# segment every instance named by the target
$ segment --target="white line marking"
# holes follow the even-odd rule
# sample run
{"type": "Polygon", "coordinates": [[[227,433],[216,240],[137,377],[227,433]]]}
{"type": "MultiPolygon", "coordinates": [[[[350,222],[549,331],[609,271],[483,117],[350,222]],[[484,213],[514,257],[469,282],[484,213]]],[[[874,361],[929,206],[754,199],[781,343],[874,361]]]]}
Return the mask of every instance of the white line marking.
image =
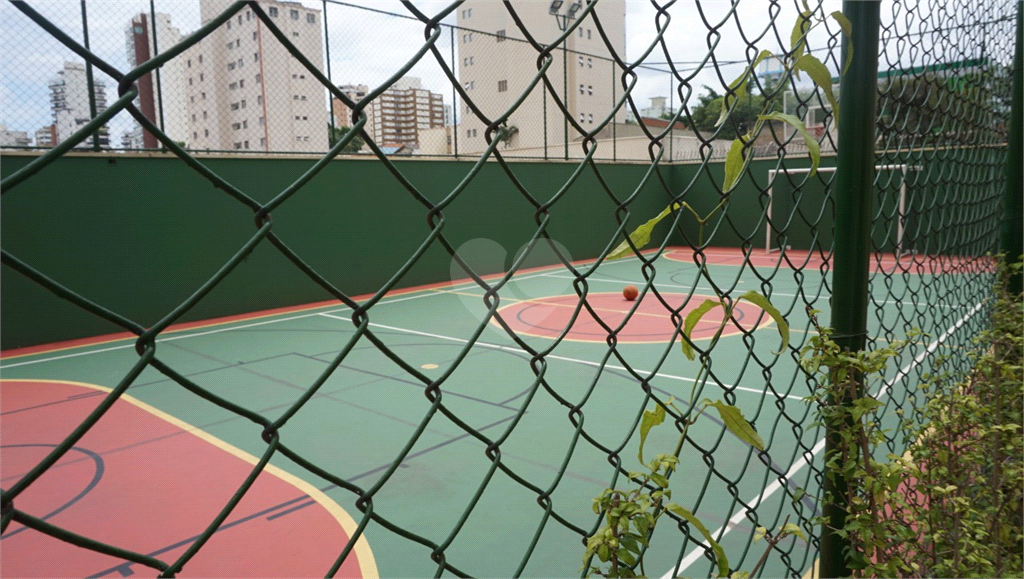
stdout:
{"type": "MultiPolygon", "coordinates": [[[[411,334],[462,343],[469,343],[466,339],[402,328],[376,323],[369,323],[370,326],[411,334]]],[[[549,354],[546,358],[575,363],[600,368],[603,364],[586,360],[549,354]]],[[[519,353],[524,351],[517,346],[505,346],[477,340],[474,344],[486,348],[519,353]]],[[[658,372],[656,376],[670,379],[690,382],[694,382],[694,378],[658,372]]],[[[765,394],[765,391],[744,387],[722,384],[727,389],[732,389],[760,394],[765,394]]],[[[611,364],[604,364],[605,368],[623,371],[628,371],[627,368],[611,364]]],[[[325,312],[318,315],[348,321],[344,318],[338,317],[325,312]]],[[[632,369],[639,374],[649,374],[649,371],[637,368],[632,369]]],[[[788,395],[785,397],[803,401],[803,397],[788,395]]]]}
{"type": "MultiPolygon", "coordinates": [[[[880,385],[875,397],[881,400],[887,396],[886,387],[891,387],[895,382],[908,374],[957,330],[979,311],[983,304],[979,302],[963,317],[941,336],[935,340],[920,354],[890,380],[880,385]]],[[[685,571],[704,554],[704,547],[711,548],[700,541],[695,541],[702,546],[694,547],[688,555],[679,562],[674,571],[669,569],[660,579],[670,579],[685,571]]],[[[712,533],[720,541],[733,527],[745,518],[746,512],[742,509],[729,519],[727,523],[712,533]]],[[[760,505],[767,499],[781,488],[782,484],[778,479],[765,488],[761,494],[753,501],[748,501],[747,504],[760,505]]],[[[795,461],[785,475],[786,480],[791,479],[797,472],[810,463],[806,456],[802,456],[803,461],[795,461]]],[[[811,450],[811,457],[816,456],[826,445],[823,437],[811,450]]]]}
{"type": "MultiPolygon", "coordinates": [[[[189,338],[201,337],[218,333],[252,328],[264,325],[295,320],[319,315],[323,313],[338,313],[352,310],[346,306],[324,312],[313,312],[300,315],[274,319],[234,326],[217,328],[212,330],[190,333],[186,330],[159,339],[155,342],[160,343],[189,338]]],[[[125,349],[134,348],[134,340],[129,343],[121,345],[74,353],[8,364],[0,365],[0,370],[102,353],[125,349]]],[[[477,286],[474,281],[470,280],[465,282],[454,284],[445,289],[437,288],[429,288],[415,291],[422,292],[411,296],[398,297],[391,299],[385,298],[376,305],[391,304],[446,293],[450,289],[466,285],[477,286]]],[[[547,275],[546,271],[519,277],[513,277],[513,280],[523,280],[547,275]]],[[[226,322],[222,325],[232,324],[234,322],[226,322]]],[[[130,337],[123,340],[132,340],[130,337]]],[[[327,308],[333,306],[321,306],[327,308]]],[[[89,347],[86,345],[81,348],[89,347]]]]}

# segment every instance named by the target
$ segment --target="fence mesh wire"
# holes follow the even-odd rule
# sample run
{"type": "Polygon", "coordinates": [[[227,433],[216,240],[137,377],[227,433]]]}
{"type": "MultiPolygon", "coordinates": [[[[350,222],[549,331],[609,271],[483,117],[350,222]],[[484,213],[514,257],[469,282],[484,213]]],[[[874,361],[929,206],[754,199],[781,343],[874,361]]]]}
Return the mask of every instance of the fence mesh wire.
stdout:
{"type": "MultiPolygon", "coordinates": [[[[548,365],[563,340],[540,349],[517,334],[496,310],[518,266],[487,282],[463,262],[464,271],[487,295],[480,329],[496,320],[517,345],[535,377],[513,420],[497,430],[483,432],[447,403],[444,383],[475,346],[476,337],[464,344],[449,372],[432,378],[405,359],[370,325],[375,307],[428,250],[442,249],[460,262],[445,215],[466,188],[462,182],[436,203],[404,177],[397,151],[475,159],[468,180],[483,162],[498,162],[510,188],[535,208],[533,244],[545,246],[567,182],[545,193],[525,188],[508,158],[569,159],[596,177],[621,226],[594,261],[581,266],[556,253],[578,296],[575,314],[602,318],[586,299],[611,249],[651,216],[634,211],[643,185],[661,183],[662,203],[687,202],[703,213],[722,201],[722,209],[699,229],[680,211],[640,259],[644,292],[665,292],[658,261],[671,242],[683,245],[699,273],[683,283],[690,294],[706,281],[731,300],[750,288],[740,278],[748,279],[785,314],[794,336],[784,354],[770,355],[778,339],[743,330],[744,357],[724,361],[696,342],[704,367],[696,386],[700,397],[734,401],[740,384],[763,392],[749,418],[767,443],[766,451],[726,457],[725,432],[687,438],[687,467],[672,482],[690,490],[684,506],[727,522],[715,531],[719,538],[738,526],[775,528],[788,518],[806,530],[809,541],[785,540],[774,547],[768,572],[801,577],[818,557],[822,436],[812,408],[799,401],[817,386],[795,363],[812,329],[806,309],[828,310],[833,239],[833,171],[807,172],[807,145],[790,128],[768,123],[746,146],[756,156],[732,194],[723,193],[720,165],[732,138],[749,130],[764,98],[805,120],[823,151],[822,168],[832,165],[838,134],[823,89],[795,77],[752,76],[749,104],[736,106],[720,125],[706,119],[713,96],[722,94],[762,49],[784,54],[801,3],[776,1],[654,6],[628,52],[621,32],[627,8],[612,1],[581,5],[562,31],[528,25],[551,17],[542,3],[454,3],[430,13],[404,1],[400,16],[340,3],[204,2],[193,33],[163,43],[150,22],[157,46],[129,53],[147,58],[120,64],[99,55],[118,52],[125,38],[83,33],[83,21],[117,9],[120,20],[141,14],[160,23],[160,9],[152,4],[5,2],[5,51],[31,39],[24,30],[44,30],[45,49],[68,64],[47,83],[25,83],[5,109],[5,122],[32,115],[30,101],[90,96],[75,85],[90,76],[91,98],[54,108],[52,123],[27,140],[7,127],[4,146],[45,148],[30,165],[2,178],[3,195],[15,195],[76,147],[167,150],[254,216],[253,234],[207,283],[149,327],[95,301],[3,249],[8,275],[22,275],[70,303],[137,335],[138,360],[94,412],[32,471],[2,490],[3,527],[15,522],[54,537],[173,575],[181,571],[223,523],[267,462],[285,461],[348,491],[360,525],[324,573],[332,577],[364,532],[396,535],[417,545],[423,571],[461,576],[549,574],[529,565],[534,558],[562,558],[574,570],[600,517],[580,518],[581,505],[555,500],[567,466],[583,448],[607,456],[608,466],[592,477],[623,484],[642,410],[668,401],[616,346],[616,329],[608,325],[607,349],[599,365],[578,376],[582,389],[549,383],[548,365]],[[18,508],[18,498],[89,430],[148,367],[157,370],[189,392],[260,426],[265,447],[260,463],[198,539],[176,560],[164,560],[70,532],[18,508]],[[270,417],[219,395],[161,357],[156,341],[260,246],[270,246],[350,310],[353,333],[326,368],[283,413],[270,417]],[[277,232],[270,214],[303,193],[303,186],[335,158],[348,153],[371,157],[421,205],[427,228],[413,233],[420,245],[371,298],[360,302],[313,269],[277,232]],[[282,432],[358,345],[370,344],[425,387],[426,403],[413,436],[373,485],[354,484],[338,466],[319,463],[298,452],[282,432]],[[460,515],[442,535],[417,533],[391,521],[374,503],[430,423],[444,416],[478,442],[489,467],[468,502],[442,506],[460,515]],[[513,562],[500,568],[450,549],[495,477],[504,477],[535,498],[538,524],[515,551],[490,559],[513,562]],[[572,436],[556,478],[542,480],[520,473],[502,458],[502,444],[541,397],[561,405],[572,436]],[[264,204],[208,168],[200,151],[226,150],[316,153],[308,171],[264,204]],[[618,445],[602,444],[588,401],[609,365],[622,365],[638,382],[619,418],[627,435],[618,445]],[[267,104],[245,90],[272,69],[291,103],[296,129],[281,138],[264,129],[273,119],[244,112],[267,104]],[[385,47],[392,60],[362,62],[364,77],[351,74],[358,36],[333,27],[342,21],[408,41],[385,47]],[[611,190],[601,178],[608,166],[595,161],[641,161],[651,169],[633,191],[611,190]],[[710,246],[741,247],[743,261],[736,275],[712,274],[710,246]],[[469,10],[503,12],[509,25],[505,30],[476,30],[469,10]],[[423,111],[385,128],[386,111],[404,101],[423,104],[423,111]],[[690,161],[672,189],[663,173],[676,161],[690,161]],[[194,82],[227,85],[230,89],[187,89],[194,82]],[[648,108],[640,95],[666,97],[666,102],[648,108]],[[679,45],[676,30],[701,42],[679,45]]],[[[927,336],[909,345],[885,380],[870,387],[885,403],[876,420],[890,426],[896,412],[912,417],[922,398],[916,388],[940,356],[950,356],[945,369],[965,375],[971,336],[986,326],[985,304],[995,280],[989,254],[997,250],[1009,121],[1014,2],[958,3],[891,0],[883,3],[879,52],[876,195],[872,228],[871,345],[889,343],[918,328],[927,336]]],[[[714,555],[686,520],[660,524],[652,547],[669,551],[676,567],[655,572],[714,573],[714,555]]],[[[841,29],[829,20],[808,45],[839,81],[841,29]]],[[[729,560],[734,570],[749,569],[760,556],[748,538],[729,560]]],[[[656,367],[672,367],[680,352],[667,347],[656,367]]],[[[680,329],[685,306],[663,306],[680,329]]],[[[906,443],[894,435],[887,446],[899,454],[906,443]]],[[[814,5],[823,17],[839,6],[814,5]]],[[[669,410],[678,431],[684,418],[669,410]]]]}

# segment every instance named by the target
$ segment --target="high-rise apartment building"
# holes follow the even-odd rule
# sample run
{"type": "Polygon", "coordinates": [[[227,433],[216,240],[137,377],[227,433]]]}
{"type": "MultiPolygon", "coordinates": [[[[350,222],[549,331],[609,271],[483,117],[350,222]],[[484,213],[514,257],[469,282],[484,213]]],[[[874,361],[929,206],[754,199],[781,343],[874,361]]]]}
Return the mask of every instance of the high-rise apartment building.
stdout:
{"type": "Polygon", "coordinates": [[[39,128],[35,133],[35,146],[39,147],[51,148],[57,145],[56,128],[55,124],[52,124],[39,128]]]}
{"type": "MultiPolygon", "coordinates": [[[[352,109],[345,104],[342,100],[332,96],[332,113],[334,118],[335,126],[342,127],[353,126],[352,115],[352,109]]],[[[363,99],[369,93],[369,86],[362,84],[347,84],[336,87],[353,102],[357,102],[363,99]]],[[[369,122],[366,127],[367,131],[370,131],[369,122]]]]}
{"type": "Polygon", "coordinates": [[[379,145],[388,146],[404,145],[415,150],[420,147],[419,131],[444,126],[445,117],[443,99],[442,95],[422,88],[420,78],[406,77],[401,79],[371,102],[368,123],[373,126],[368,132],[379,145]]]}
{"type": "Polygon", "coordinates": [[[31,145],[31,140],[26,131],[13,131],[8,129],[6,125],[0,123],[0,147],[26,147],[31,145]]]}
{"type": "MultiPolygon", "coordinates": [[[[181,55],[184,60],[184,85],[187,102],[190,147],[197,149],[308,152],[322,152],[328,148],[328,115],[325,99],[325,88],[283,46],[250,8],[245,7],[201,42],[181,55]]],[[[277,2],[266,0],[260,2],[260,7],[289,40],[313,64],[320,67],[323,63],[321,11],[293,2],[277,2]]],[[[208,22],[232,5],[232,0],[200,0],[201,22],[208,22]]]]}
{"type": "MultiPolygon", "coordinates": [[[[51,106],[54,116],[54,145],[67,140],[92,119],[90,101],[90,94],[85,65],[82,63],[66,61],[63,67],[48,84],[51,94],[51,106]]],[[[94,77],[92,84],[96,110],[96,114],[102,113],[107,107],[104,81],[94,77]]],[[[99,146],[103,148],[109,148],[109,129],[104,125],[98,130],[99,146]]],[[[93,148],[96,134],[92,134],[75,148],[93,148]]]]}
{"type": "MultiPolygon", "coordinates": [[[[182,58],[178,57],[169,61],[159,68],[159,76],[152,71],[137,80],[139,96],[135,104],[149,120],[159,127],[173,140],[190,144],[182,58]]],[[[169,14],[157,13],[153,19],[150,14],[140,13],[132,18],[125,31],[127,58],[132,67],[138,66],[178,43],[182,39],[179,29],[173,26],[169,14]]],[[[134,128],[123,140],[123,145],[129,148],[156,148],[160,145],[155,136],[142,129],[137,123],[134,128]]]]}
{"type": "MultiPolygon", "coordinates": [[[[456,37],[458,74],[464,90],[485,115],[494,118],[505,112],[526,89],[536,74],[536,67],[523,65],[537,61],[537,51],[526,41],[503,3],[487,0],[468,0],[458,7],[456,37]]],[[[561,97],[565,91],[565,105],[571,117],[587,131],[595,129],[614,107],[618,82],[608,48],[591,18],[580,21],[578,27],[565,41],[564,50],[556,50],[552,53],[556,60],[547,70],[547,76],[561,97]]],[[[505,146],[514,149],[543,148],[560,149],[566,135],[563,115],[549,94],[546,98],[543,84],[539,83],[516,111],[509,117],[508,126],[516,129],[505,146]]],[[[515,3],[515,8],[524,25],[540,44],[552,44],[563,32],[559,26],[571,25],[582,11],[585,3],[580,0],[568,2],[553,0],[515,3]]],[[[625,55],[625,0],[602,0],[594,8],[611,45],[619,55],[625,55]]],[[[460,152],[482,151],[486,146],[484,135],[486,126],[461,102],[458,113],[458,145],[460,152]]],[[[625,122],[626,109],[619,109],[614,121],[625,122]]],[[[580,135],[570,126],[568,135],[570,142],[580,135]]]]}

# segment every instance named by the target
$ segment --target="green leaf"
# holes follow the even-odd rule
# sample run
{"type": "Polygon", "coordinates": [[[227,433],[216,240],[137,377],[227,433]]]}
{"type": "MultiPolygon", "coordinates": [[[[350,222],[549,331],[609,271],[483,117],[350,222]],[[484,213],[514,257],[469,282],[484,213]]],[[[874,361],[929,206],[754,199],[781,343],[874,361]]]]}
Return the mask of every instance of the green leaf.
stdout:
{"type": "Polygon", "coordinates": [[[762,120],[775,120],[785,122],[795,128],[802,136],[808,148],[808,152],[812,162],[810,176],[814,176],[817,171],[821,156],[819,143],[807,130],[803,122],[795,116],[786,114],[781,112],[774,112],[757,117],[762,120]]]}
{"type": "Polygon", "coordinates": [[[723,549],[712,536],[710,532],[702,522],[688,510],[675,503],[670,503],[664,507],[671,512],[683,518],[703,535],[715,553],[720,577],[726,577],[729,573],[729,565],[728,560],[723,549]]]}
{"type": "Polygon", "coordinates": [[[794,51],[793,58],[798,59],[804,54],[807,44],[805,37],[811,25],[810,19],[812,12],[808,10],[799,15],[794,26],[791,36],[791,49],[794,51]]]}
{"type": "Polygon", "coordinates": [[[852,26],[850,22],[841,11],[835,11],[831,13],[831,17],[838,23],[847,39],[847,56],[841,75],[842,77],[849,68],[852,59],[854,48],[852,41],[852,26]]]}
{"type": "Polygon", "coordinates": [[[740,296],[737,301],[745,300],[759,307],[767,313],[775,322],[783,342],[779,351],[774,354],[782,354],[789,345],[790,337],[789,326],[779,310],[772,305],[769,299],[755,291],[751,290],[740,296]]]}
{"type": "Polygon", "coordinates": [[[762,61],[766,58],[774,56],[772,52],[768,50],[762,50],[750,65],[730,84],[726,93],[722,99],[722,108],[718,119],[715,124],[715,128],[719,126],[724,122],[728,115],[728,111],[733,102],[740,102],[747,94],[746,85],[750,75],[762,61]]]}
{"type": "Polygon", "coordinates": [[[607,543],[601,543],[597,550],[597,554],[601,562],[608,562],[610,554],[609,547],[607,543]]]}
{"type": "Polygon", "coordinates": [[[807,541],[807,537],[799,526],[793,523],[787,523],[781,528],[781,532],[788,535],[792,535],[797,536],[807,541]]]}
{"type": "Polygon", "coordinates": [[[617,550],[616,555],[619,560],[627,565],[631,566],[636,564],[636,557],[625,548],[621,548],[617,550]]]}
{"type": "Polygon", "coordinates": [[[833,121],[838,125],[839,119],[839,106],[832,90],[832,78],[827,68],[817,58],[810,54],[805,54],[794,62],[794,69],[806,71],[817,86],[821,88],[832,106],[833,121]]]}
{"type": "Polygon", "coordinates": [[[665,476],[655,473],[651,474],[651,480],[660,486],[660,487],[665,488],[669,486],[669,480],[665,476]]]}
{"type": "Polygon", "coordinates": [[[652,427],[662,424],[665,418],[665,408],[656,402],[656,406],[654,410],[645,410],[642,419],[640,429],[640,446],[638,454],[639,461],[643,464],[643,448],[647,435],[652,427]]]}
{"type": "MultiPolygon", "coordinates": [[[[646,246],[650,241],[651,234],[655,226],[662,220],[680,207],[679,203],[671,204],[655,217],[640,226],[630,234],[630,238],[638,250],[646,246]]],[[[623,241],[607,257],[608,260],[613,260],[628,256],[633,252],[628,242],[623,241]]]]}
{"type": "Polygon", "coordinates": [[[753,542],[757,542],[764,538],[767,534],[767,529],[762,526],[758,526],[753,537],[753,542]]]}
{"type": "Polygon", "coordinates": [[[712,402],[706,399],[704,403],[717,409],[722,420],[728,430],[740,439],[757,449],[763,451],[765,448],[764,442],[748,421],[744,418],[741,411],[736,407],[725,403],[719,400],[712,402]]]}
{"type": "MultiPolygon", "coordinates": [[[[711,310],[715,307],[725,307],[721,302],[707,299],[696,308],[688,313],[684,322],[683,333],[686,338],[690,338],[693,329],[700,320],[711,310]]],[[[682,349],[687,358],[691,361],[695,359],[695,354],[692,348],[685,338],[682,342],[682,349]]]]}
{"type": "Polygon", "coordinates": [[[739,180],[741,175],[745,160],[744,151],[744,145],[741,139],[738,138],[733,140],[730,149],[727,154],[724,171],[725,175],[723,183],[723,193],[727,193],[731,191],[739,180]]]}

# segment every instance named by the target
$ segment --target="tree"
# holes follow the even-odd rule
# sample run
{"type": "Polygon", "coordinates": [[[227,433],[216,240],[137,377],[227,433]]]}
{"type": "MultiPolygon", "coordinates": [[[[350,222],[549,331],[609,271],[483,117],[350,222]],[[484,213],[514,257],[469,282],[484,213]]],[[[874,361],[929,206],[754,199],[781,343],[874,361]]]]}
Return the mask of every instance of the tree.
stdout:
{"type": "MultiPolygon", "coordinates": [[[[344,126],[339,126],[333,127],[328,123],[329,145],[333,147],[350,129],[350,127],[344,126]]],[[[342,150],[342,152],[356,153],[360,151],[365,143],[364,139],[360,136],[356,135],[352,139],[342,150]]]]}
{"type": "MultiPolygon", "coordinates": [[[[733,107],[728,117],[721,125],[717,138],[732,140],[752,129],[757,119],[758,115],[782,110],[781,104],[777,98],[766,112],[765,107],[765,97],[761,95],[748,95],[733,107]]],[[[716,124],[721,114],[724,97],[708,86],[704,84],[705,94],[698,95],[698,103],[690,109],[694,129],[701,133],[706,138],[719,128],[716,124]]],[[[766,84],[766,91],[771,89],[766,84]]]]}

